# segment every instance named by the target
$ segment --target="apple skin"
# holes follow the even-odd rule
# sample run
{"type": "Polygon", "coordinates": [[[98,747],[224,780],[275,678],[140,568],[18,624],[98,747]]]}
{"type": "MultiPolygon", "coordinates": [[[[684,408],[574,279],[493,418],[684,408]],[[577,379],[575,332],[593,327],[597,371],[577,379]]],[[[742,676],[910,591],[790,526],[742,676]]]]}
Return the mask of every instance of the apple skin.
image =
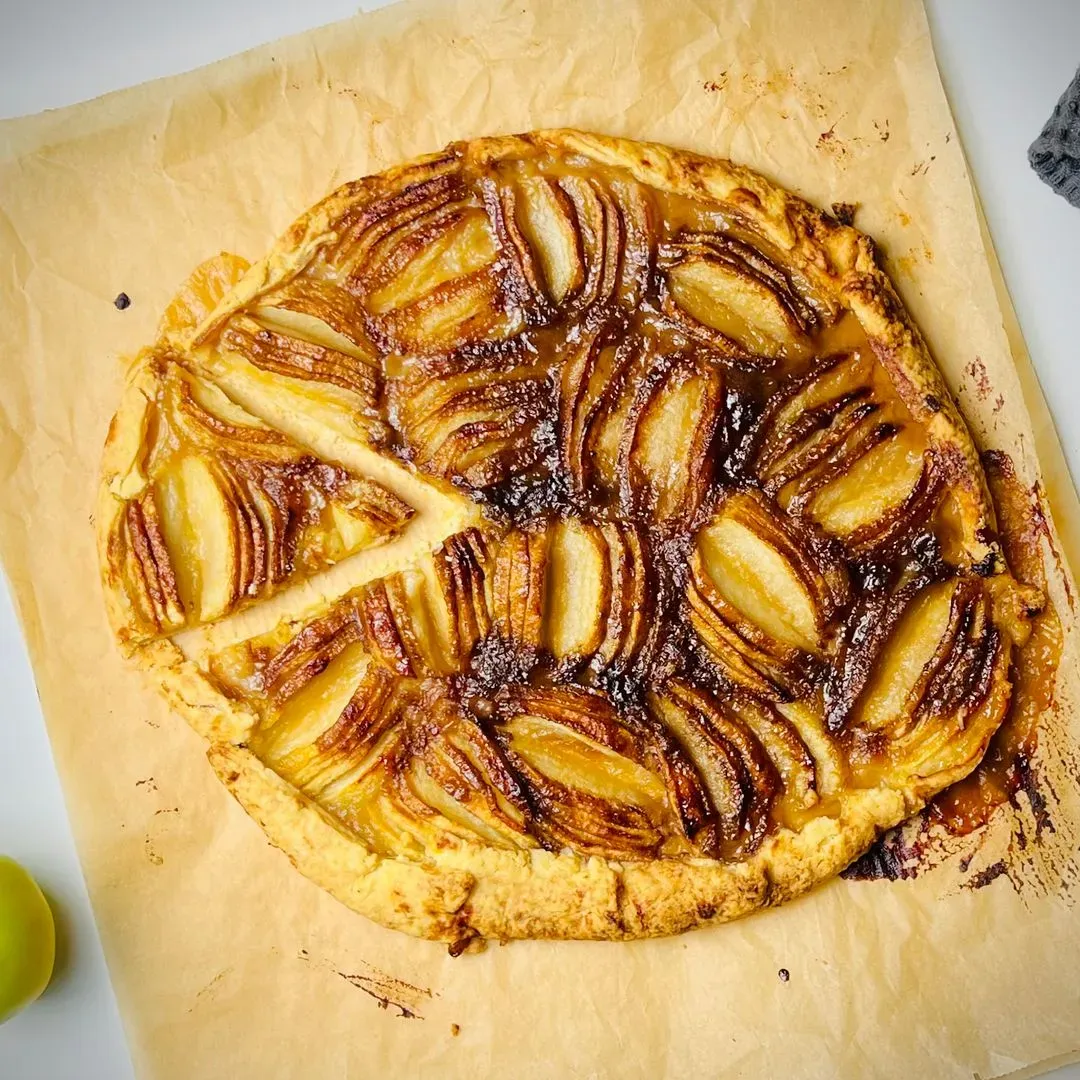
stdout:
{"type": "Polygon", "coordinates": [[[35,881],[25,869],[12,859],[0,855],[0,1023],[4,1022],[43,993],[52,975],[55,956],[55,930],[53,917],[47,901],[35,881]]]}

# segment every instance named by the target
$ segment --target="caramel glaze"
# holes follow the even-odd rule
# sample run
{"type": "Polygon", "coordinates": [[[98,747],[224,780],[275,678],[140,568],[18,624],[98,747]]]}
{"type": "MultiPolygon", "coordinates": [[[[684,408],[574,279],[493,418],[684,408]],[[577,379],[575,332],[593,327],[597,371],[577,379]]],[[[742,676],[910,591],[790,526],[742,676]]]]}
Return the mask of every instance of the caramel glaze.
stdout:
{"type": "MultiPolygon", "coordinates": [[[[1039,830],[1044,826],[1045,811],[1043,798],[1036,785],[1032,762],[1038,739],[1038,721],[1054,704],[1054,679],[1062,649],[1062,624],[1050,601],[1033,620],[1030,640],[1014,654],[1011,672],[1013,695],[1009,712],[993,738],[983,760],[970,776],[943,792],[931,804],[931,817],[957,835],[966,835],[986,824],[996,809],[1024,789],[1028,793],[1039,830]]],[[[1021,581],[1046,592],[1046,578],[1040,543],[1048,528],[1036,494],[1018,481],[1011,458],[1002,451],[989,451],[983,454],[983,465],[998,514],[1001,543],[1012,572],[1021,581]]]]}

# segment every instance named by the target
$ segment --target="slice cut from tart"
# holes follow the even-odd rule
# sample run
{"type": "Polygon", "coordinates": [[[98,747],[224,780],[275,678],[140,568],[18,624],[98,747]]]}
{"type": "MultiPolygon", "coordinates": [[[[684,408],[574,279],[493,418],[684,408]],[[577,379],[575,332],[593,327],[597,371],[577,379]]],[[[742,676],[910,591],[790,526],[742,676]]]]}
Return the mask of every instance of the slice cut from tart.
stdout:
{"type": "Polygon", "coordinates": [[[197,270],[131,379],[108,442],[98,527],[106,592],[118,637],[211,744],[209,756],[222,781],[299,869],[351,907],[388,926],[448,942],[455,953],[486,937],[628,938],[672,933],[783,901],[840,871],[876,838],[975,767],[1010,707],[1013,671],[1044,598],[1009,573],[977,453],[953,399],[864,236],[741,166],[655,145],[556,130],[469,142],[343,187],[298,219],[267,257],[251,265],[224,255],[197,270]],[[301,448],[347,444],[409,479],[409,500],[429,523],[346,576],[319,570],[402,529],[411,509],[376,482],[301,448]],[[314,589],[261,605],[282,584],[314,578],[314,589]],[[222,634],[172,639],[177,630],[208,621],[222,634]]]}
{"type": "Polygon", "coordinates": [[[220,388],[189,372],[168,352],[150,350],[134,364],[106,445],[97,519],[107,605],[118,640],[130,647],[182,629],[214,621],[290,583],[400,532],[413,510],[385,486],[320,458],[236,405],[220,388]]]}

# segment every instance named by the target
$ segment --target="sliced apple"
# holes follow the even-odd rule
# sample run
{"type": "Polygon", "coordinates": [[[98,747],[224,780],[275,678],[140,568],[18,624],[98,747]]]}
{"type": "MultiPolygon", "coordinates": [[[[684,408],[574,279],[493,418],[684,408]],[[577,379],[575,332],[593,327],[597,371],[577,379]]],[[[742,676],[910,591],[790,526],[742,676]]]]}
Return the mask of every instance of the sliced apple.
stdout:
{"type": "Polygon", "coordinates": [[[744,359],[760,358],[766,361],[805,353],[809,344],[808,335],[816,323],[815,312],[794,288],[786,272],[758,251],[733,237],[717,234],[683,233],[672,243],[661,248],[660,265],[666,270],[670,293],[664,307],[695,335],[721,350],[744,359]]]}
{"type": "Polygon", "coordinates": [[[501,351],[466,357],[409,357],[402,372],[390,380],[390,410],[406,444],[408,455],[425,471],[464,482],[469,487],[480,489],[529,469],[542,453],[534,435],[551,410],[552,391],[545,368],[536,364],[517,343],[501,351]]]}
{"type": "Polygon", "coordinates": [[[698,537],[699,550],[707,571],[723,597],[751,622],[779,641],[807,651],[818,651],[821,645],[819,630],[820,618],[813,599],[788,560],[750,527],[730,513],[712,521],[698,537]]]}
{"type": "Polygon", "coordinates": [[[769,807],[779,787],[776,771],[761,745],[737,715],[706,692],[680,680],[672,680],[650,697],[650,704],[686,752],[702,779],[718,818],[726,852],[731,855],[733,849],[752,850],[760,843],[768,824],[767,818],[769,807]]]}
{"type": "Polygon", "coordinates": [[[268,714],[253,740],[253,748],[265,762],[275,767],[295,752],[325,739],[328,732],[337,729],[330,739],[332,746],[341,743],[344,725],[355,724],[357,708],[385,687],[388,675],[371,665],[370,659],[358,643],[352,641],[328,661],[324,669],[298,688],[286,699],[276,699],[276,707],[268,714]]]}
{"type": "Polygon", "coordinates": [[[438,643],[421,576],[417,571],[394,573],[362,587],[357,595],[357,611],[363,630],[364,645],[378,661],[402,676],[419,677],[434,675],[439,671],[438,643]]]}
{"type": "Polygon", "coordinates": [[[622,724],[604,697],[575,687],[545,690],[512,687],[499,700],[496,732],[512,764],[525,781],[536,815],[536,832],[552,846],[568,845],[585,853],[644,856],[660,847],[674,826],[669,793],[662,778],[645,766],[644,746],[622,724]]]}
{"type": "Polygon", "coordinates": [[[605,624],[611,593],[611,582],[607,548],[602,532],[597,526],[569,519],[558,523],[553,527],[546,569],[544,608],[544,644],[556,658],[590,656],[599,649],[604,637],[605,624]]]}
{"type": "Polygon", "coordinates": [[[550,531],[546,530],[511,530],[499,544],[496,551],[493,575],[492,614],[496,630],[506,640],[525,650],[536,650],[543,644],[543,616],[544,590],[550,538],[550,531]]]}
{"type": "Polygon", "coordinates": [[[261,324],[248,315],[237,315],[230,320],[221,333],[219,348],[239,354],[255,367],[268,373],[306,381],[329,383],[353,395],[361,408],[373,411],[377,405],[379,386],[378,372],[371,361],[356,357],[355,350],[344,352],[330,346],[287,334],[261,324]]]}
{"type": "Polygon", "coordinates": [[[736,494],[725,500],[721,508],[699,535],[696,542],[703,564],[722,596],[752,623],[779,642],[816,654],[826,648],[825,627],[836,608],[848,600],[849,590],[843,564],[810,535],[794,536],[791,525],[769,510],[764,500],[747,494],[736,494]]]}
{"type": "Polygon", "coordinates": [[[238,557],[237,525],[231,504],[226,500],[212,462],[199,457],[186,456],[179,459],[170,474],[164,487],[162,526],[172,565],[178,569],[177,578],[185,608],[203,622],[219,618],[233,606],[238,598],[237,583],[238,557]],[[184,597],[184,590],[190,590],[190,596],[184,597]]]}
{"type": "Polygon", "coordinates": [[[608,604],[604,621],[604,635],[593,657],[593,667],[597,669],[608,667],[625,670],[642,654],[652,653],[647,643],[656,641],[660,628],[652,610],[656,599],[653,594],[657,586],[651,572],[646,539],[641,530],[633,526],[606,522],[600,526],[607,550],[610,587],[608,604]]]}
{"type": "Polygon", "coordinates": [[[910,425],[895,435],[875,446],[855,461],[844,474],[822,486],[808,503],[808,513],[829,533],[850,541],[873,530],[875,536],[881,532],[881,524],[905,514],[927,471],[925,436],[917,427],[910,425]]]}
{"type": "Polygon", "coordinates": [[[465,670],[474,648],[488,633],[491,623],[487,592],[489,557],[483,537],[477,529],[470,529],[448,538],[432,557],[435,602],[431,604],[433,618],[439,630],[441,641],[440,653],[449,669],[456,672],[465,670]]]}
{"type": "Polygon", "coordinates": [[[363,309],[358,298],[335,279],[319,276],[314,267],[260,297],[258,305],[252,309],[253,318],[265,328],[353,357],[377,367],[377,357],[373,344],[365,336],[363,309]]]}
{"type": "Polygon", "coordinates": [[[620,478],[620,496],[624,508],[644,509],[654,520],[690,519],[703,497],[712,474],[711,443],[721,416],[723,381],[717,366],[688,357],[684,363],[676,359],[663,379],[643,383],[630,415],[638,417],[631,436],[624,432],[622,449],[623,465],[620,478]]]}
{"type": "Polygon", "coordinates": [[[416,229],[383,256],[383,260],[365,274],[368,310],[377,315],[409,305],[439,286],[482,269],[494,261],[498,251],[486,217],[481,210],[457,212],[433,223],[431,228],[416,229]]]}
{"type": "Polygon", "coordinates": [[[559,186],[572,204],[585,265],[585,277],[575,303],[582,308],[602,303],[614,297],[618,288],[623,232],[618,209],[610,193],[592,179],[571,173],[558,180],[559,186]]]}
{"type": "Polygon", "coordinates": [[[584,279],[584,270],[581,251],[571,203],[566,195],[554,182],[542,177],[532,177],[521,182],[521,197],[518,201],[518,223],[540,265],[545,288],[550,299],[557,305],[582,286],[584,279]]]}
{"type": "Polygon", "coordinates": [[[841,538],[850,552],[861,554],[880,548],[909,534],[932,516],[939,491],[924,431],[913,422],[867,348],[832,360],[777,398],[764,418],[755,467],[765,487],[789,513],[809,516],[830,534],[841,538]]]}
{"type": "Polygon", "coordinates": [[[528,830],[531,815],[525,792],[500,750],[451,696],[442,693],[424,698],[412,711],[408,742],[412,756],[406,779],[413,795],[445,819],[455,835],[502,848],[527,848],[537,845],[528,830]]]}
{"type": "Polygon", "coordinates": [[[756,699],[749,699],[734,695],[723,704],[757,740],[778,774],[781,784],[772,812],[787,821],[797,820],[799,813],[808,809],[818,802],[817,771],[815,760],[799,729],[776,707],[756,699]]]}

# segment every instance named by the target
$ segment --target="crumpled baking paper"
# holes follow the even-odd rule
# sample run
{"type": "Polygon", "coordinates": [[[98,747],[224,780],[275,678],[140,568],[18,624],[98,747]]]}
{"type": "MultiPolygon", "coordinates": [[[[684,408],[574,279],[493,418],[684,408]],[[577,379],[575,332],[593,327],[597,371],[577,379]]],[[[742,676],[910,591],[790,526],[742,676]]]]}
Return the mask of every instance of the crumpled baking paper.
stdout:
{"type": "MultiPolygon", "coordinates": [[[[1055,791],[1046,872],[1032,886],[1005,874],[983,889],[963,888],[948,866],[899,883],[834,881],[788,907],[676,939],[628,944],[525,942],[451,960],[443,948],[386,931],[349,912],[294,871],[212,777],[199,740],[116,653],[103,614],[90,520],[100,448],[120,388],[123,358],[151,339],[162,307],[196,262],[225,249],[255,259],[295,216],[337,184],[467,136],[569,125],[736,158],[822,205],[857,203],[856,224],[872,235],[983,446],[1008,450],[1025,485],[1042,484],[1061,532],[1047,535],[1068,550],[1080,510],[989,248],[918,0],[703,0],[675,5],[639,0],[427,0],[399,5],[268,46],[205,69],[0,127],[0,549],[23,623],[80,853],[137,1070],[143,1078],[440,1076],[583,1077],[993,1077],[1080,1057],[1080,933],[1068,881],[1076,876],[1076,790],[1057,758],[1077,742],[1077,650],[1065,565],[1047,549],[1053,596],[1068,630],[1056,711],[1047,717],[1039,765],[1055,791]],[[123,312],[112,301],[122,290],[133,300],[123,312]]],[[[1001,811],[979,843],[1009,844],[1009,818],[1030,813],[1023,800],[1001,811]]]]}

